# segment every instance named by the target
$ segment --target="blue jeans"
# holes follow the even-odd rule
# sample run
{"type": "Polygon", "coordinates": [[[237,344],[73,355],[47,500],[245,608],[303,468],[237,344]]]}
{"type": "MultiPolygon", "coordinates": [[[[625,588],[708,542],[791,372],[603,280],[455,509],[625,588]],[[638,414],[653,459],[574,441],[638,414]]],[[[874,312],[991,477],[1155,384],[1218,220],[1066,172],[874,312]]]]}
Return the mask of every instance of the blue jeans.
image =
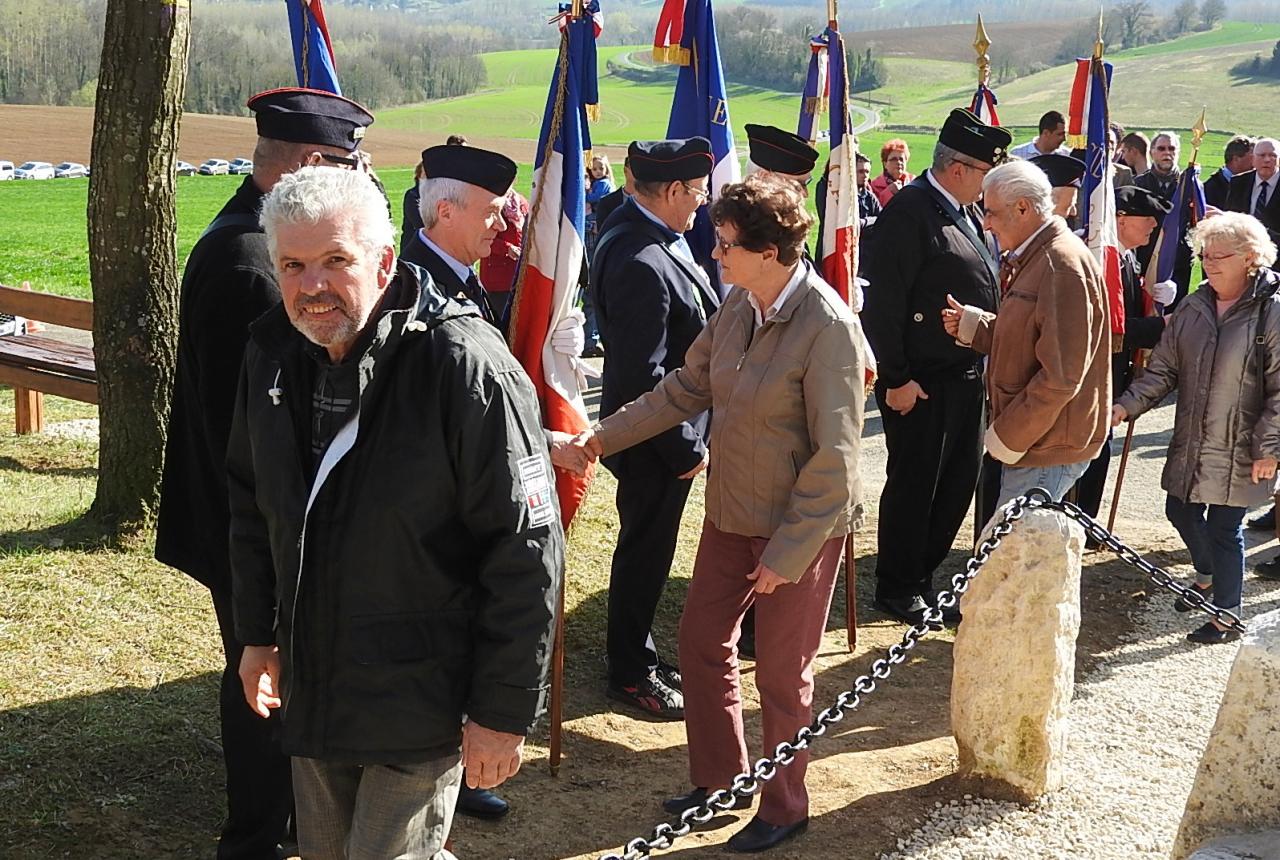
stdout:
{"type": "Polygon", "coordinates": [[[1047,491],[1055,501],[1061,501],[1066,492],[1070,489],[1089,466],[1089,461],[1058,466],[1038,467],[1019,467],[1005,464],[1001,466],[1000,490],[996,506],[997,511],[1016,497],[1026,495],[1033,489],[1038,487],[1047,491]]]}
{"type": "Polygon", "coordinates": [[[1242,530],[1242,522],[1246,509],[1242,507],[1183,502],[1169,494],[1166,501],[1166,516],[1183,539],[1190,553],[1197,575],[1197,584],[1202,587],[1212,583],[1214,605],[1239,614],[1244,570],[1244,544],[1242,530]]]}

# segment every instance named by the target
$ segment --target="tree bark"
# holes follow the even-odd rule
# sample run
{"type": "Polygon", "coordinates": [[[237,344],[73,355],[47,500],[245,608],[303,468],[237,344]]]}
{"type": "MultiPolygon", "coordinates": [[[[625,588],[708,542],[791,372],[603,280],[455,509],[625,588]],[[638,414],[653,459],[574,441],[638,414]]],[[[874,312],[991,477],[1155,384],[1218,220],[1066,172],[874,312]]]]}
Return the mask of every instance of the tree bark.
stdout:
{"type": "Polygon", "coordinates": [[[91,282],[95,304],[94,346],[100,387],[100,444],[97,494],[90,514],[111,530],[123,533],[147,526],[153,519],[158,493],[176,354],[178,291],[174,166],[186,80],[190,35],[189,0],[108,0],[94,119],[88,213],[91,282]]]}

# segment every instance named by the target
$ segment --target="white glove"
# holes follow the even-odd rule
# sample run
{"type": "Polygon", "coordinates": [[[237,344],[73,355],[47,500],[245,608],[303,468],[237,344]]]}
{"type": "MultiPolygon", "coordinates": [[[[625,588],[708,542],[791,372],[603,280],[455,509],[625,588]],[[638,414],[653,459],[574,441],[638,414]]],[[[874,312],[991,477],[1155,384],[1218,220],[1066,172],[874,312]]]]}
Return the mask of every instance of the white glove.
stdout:
{"type": "Polygon", "coordinates": [[[1155,284],[1150,287],[1150,293],[1154,302],[1164,307],[1166,307],[1175,300],[1177,292],[1177,287],[1174,281],[1170,280],[1166,280],[1155,284]]]}
{"type": "Polygon", "coordinates": [[[851,303],[851,310],[856,314],[860,314],[863,309],[865,300],[864,287],[870,283],[866,280],[859,277],[855,277],[854,284],[854,290],[851,303]]]}
{"type": "Polygon", "coordinates": [[[582,311],[575,308],[568,313],[557,325],[551,335],[551,344],[553,349],[560,354],[576,358],[580,357],[585,347],[585,317],[582,311]]]}

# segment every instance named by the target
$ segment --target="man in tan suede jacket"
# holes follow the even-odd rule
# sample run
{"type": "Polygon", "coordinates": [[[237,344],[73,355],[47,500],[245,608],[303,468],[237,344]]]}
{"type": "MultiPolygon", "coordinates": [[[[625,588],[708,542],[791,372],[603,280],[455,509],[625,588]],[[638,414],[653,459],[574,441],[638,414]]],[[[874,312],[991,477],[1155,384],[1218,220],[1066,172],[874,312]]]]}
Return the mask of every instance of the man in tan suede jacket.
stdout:
{"type": "Polygon", "coordinates": [[[1001,268],[1001,299],[998,315],[960,304],[948,296],[950,307],[942,311],[944,328],[960,343],[988,356],[986,377],[991,422],[983,440],[987,450],[1003,466],[997,508],[1039,486],[1060,501],[1107,439],[1110,394],[1110,333],[1102,272],[1091,252],[1053,212],[1052,189],[1042,170],[1027,162],[1014,162],[993,169],[984,179],[985,225],[1006,251],[1001,268]]]}

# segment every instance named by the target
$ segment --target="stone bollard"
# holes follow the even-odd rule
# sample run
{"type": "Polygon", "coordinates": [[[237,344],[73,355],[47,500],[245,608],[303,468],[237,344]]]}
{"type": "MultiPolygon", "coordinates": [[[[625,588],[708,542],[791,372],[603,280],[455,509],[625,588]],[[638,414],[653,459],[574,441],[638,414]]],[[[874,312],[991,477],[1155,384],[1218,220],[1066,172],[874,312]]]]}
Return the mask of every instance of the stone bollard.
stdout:
{"type": "MultiPolygon", "coordinates": [[[[1172,855],[1175,860],[1185,860],[1203,843],[1214,837],[1280,828],[1280,609],[1248,620],[1249,632],[1241,641],[1218,712],[1185,807],[1172,855]]],[[[1276,845],[1272,857],[1280,856],[1280,845],[1276,845]]]]}
{"type": "Polygon", "coordinates": [[[964,616],[956,634],[951,702],[952,727],[959,751],[959,775],[983,795],[1026,802],[1060,787],[1067,742],[1069,704],[1073,689],[1076,640],[1080,624],[1080,584],[1083,529],[1056,511],[1030,510],[1017,523],[973,581],[961,604],[964,616]]]}

